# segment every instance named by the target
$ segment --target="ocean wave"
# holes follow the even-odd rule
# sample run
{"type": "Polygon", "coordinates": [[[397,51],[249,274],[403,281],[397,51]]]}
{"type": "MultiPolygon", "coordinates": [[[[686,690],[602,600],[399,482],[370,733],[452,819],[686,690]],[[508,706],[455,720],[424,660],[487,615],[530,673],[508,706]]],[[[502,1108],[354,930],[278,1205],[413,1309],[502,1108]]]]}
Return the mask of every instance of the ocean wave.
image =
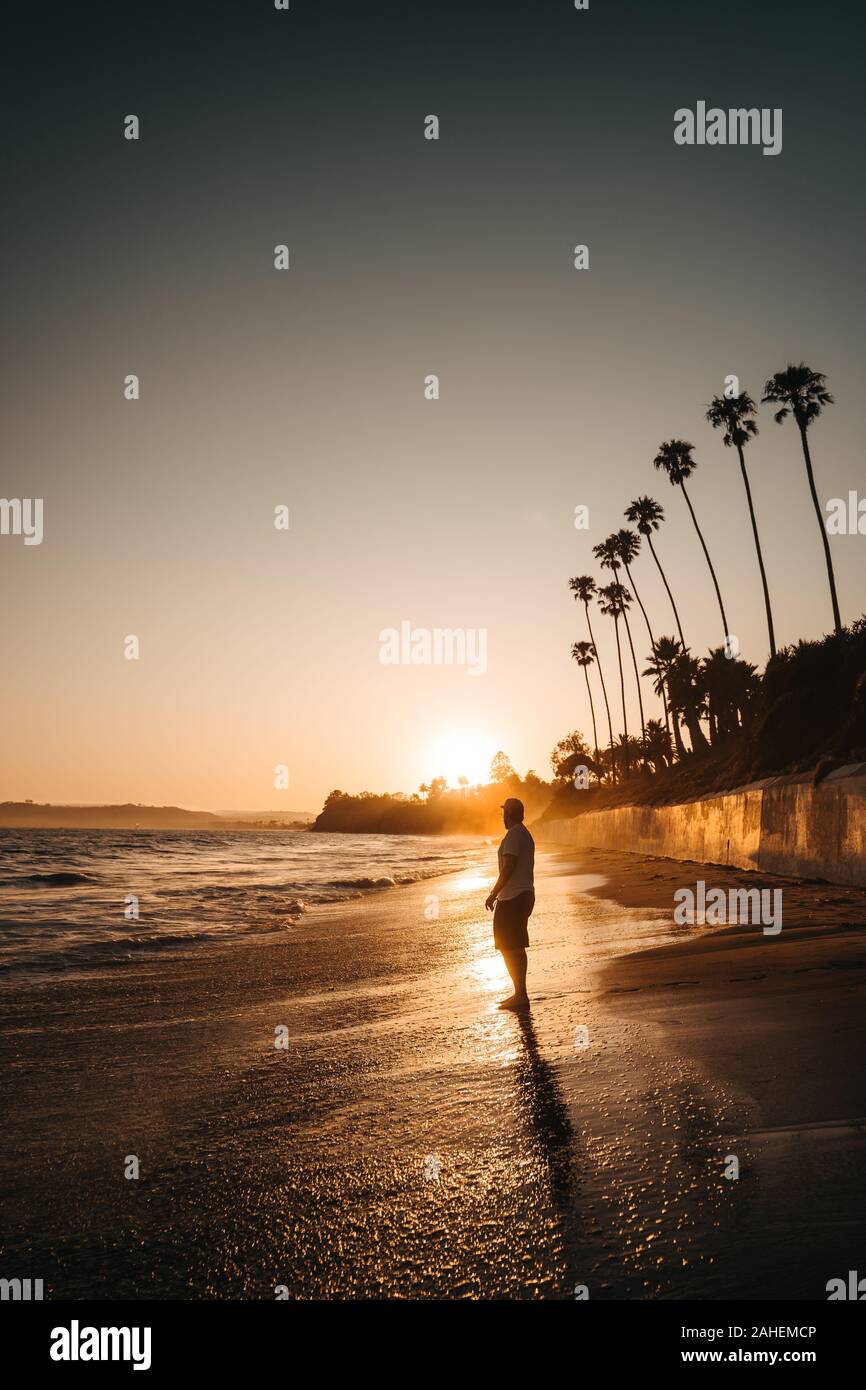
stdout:
{"type": "Polygon", "coordinates": [[[35,886],[66,887],[81,884],[95,883],[98,881],[91,875],[69,871],[65,872],[39,873],[2,879],[0,885],[4,887],[35,886]]]}
{"type": "Polygon", "coordinates": [[[317,913],[326,912],[326,929],[338,929],[342,908],[348,913],[358,900],[462,868],[478,859],[478,841],[438,841],[428,837],[348,836],[295,837],[278,853],[272,835],[255,833],[192,835],[183,832],[0,831],[0,970],[64,972],[119,967],[128,962],[197,950],[259,935],[296,933],[295,941],[316,925],[317,913]],[[126,908],[137,898],[137,910],[128,920],[126,908]]]}
{"type": "Polygon", "coordinates": [[[247,898],[254,901],[260,899],[267,902],[290,893],[304,893],[308,899],[318,902],[336,902],[344,900],[346,895],[358,896],[359,892],[382,890],[415,881],[415,875],[407,875],[329,879],[301,881],[293,880],[277,884],[237,883],[162,889],[160,895],[169,898],[196,898],[206,901],[228,898],[232,899],[247,898]],[[335,895],[327,890],[343,890],[335,895]]]}
{"type": "Polygon", "coordinates": [[[353,879],[333,879],[327,881],[327,886],[335,888],[358,889],[371,889],[392,887],[396,886],[396,880],[390,876],[383,876],[378,878],[364,877],[353,879]]]}

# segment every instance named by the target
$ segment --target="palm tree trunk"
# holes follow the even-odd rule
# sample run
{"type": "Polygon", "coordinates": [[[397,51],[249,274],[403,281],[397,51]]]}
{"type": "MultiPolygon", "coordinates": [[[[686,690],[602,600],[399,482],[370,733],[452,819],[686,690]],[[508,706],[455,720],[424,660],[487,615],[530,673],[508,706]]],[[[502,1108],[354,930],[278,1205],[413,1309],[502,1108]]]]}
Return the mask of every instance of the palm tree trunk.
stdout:
{"type": "MultiPolygon", "coordinates": [[[[682,739],[677,709],[670,683],[670,668],[657,664],[658,684],[655,689],[661,688],[662,692],[667,685],[667,694],[666,703],[669,710],[673,735],[673,747],[679,760],[685,758],[686,750],[682,739]]],[[[671,753],[671,762],[673,762],[673,753],[671,753]]],[[[655,661],[658,663],[658,656],[655,661]]]]}
{"type": "Polygon", "coordinates": [[[644,715],[641,692],[639,672],[629,626],[627,615],[624,611],[623,616],[625,622],[629,645],[631,652],[637,688],[642,734],[642,738],[645,743],[646,733],[644,715]]]}
{"type": "Polygon", "coordinates": [[[752,498],[742,445],[737,445],[742,475],[745,487],[762,584],[766,611],[771,659],[776,656],[776,649],[770,597],[752,498]]]}
{"type": "Polygon", "coordinates": [[[698,715],[695,709],[686,707],[683,712],[684,721],[687,727],[691,739],[693,752],[706,751],[709,746],[706,736],[701,727],[698,715]]]}
{"type": "Polygon", "coordinates": [[[687,647],[682,628],[677,608],[672,593],[661,565],[652,543],[651,537],[648,533],[647,538],[649,547],[659,571],[669,598],[671,602],[680,638],[684,652],[687,647]]]}
{"type": "Polygon", "coordinates": [[[678,757],[681,762],[684,759],[686,751],[682,738],[677,715],[675,710],[671,707],[671,715],[674,738],[674,746],[678,757]]]}
{"type": "Polygon", "coordinates": [[[714,702],[711,699],[708,703],[708,721],[711,746],[718,742],[720,735],[720,729],[719,722],[714,702]]]}
{"type": "MultiPolygon", "coordinates": [[[[642,734],[642,740],[645,744],[646,735],[639,673],[632,641],[626,608],[623,604],[622,611],[632,658],[636,682],[642,734]]],[[[619,584],[619,565],[614,563],[611,566],[615,581],[619,584]]]]}
{"type": "Polygon", "coordinates": [[[594,711],[594,704],[588,677],[588,666],[584,666],[584,673],[586,682],[586,686],[590,704],[593,730],[594,744],[594,756],[597,763],[599,762],[599,752],[596,727],[596,721],[594,711]]]}
{"type": "MultiPolygon", "coordinates": [[[[643,615],[648,634],[650,638],[652,656],[655,657],[655,642],[647,614],[633,580],[628,564],[626,562],[625,567],[632,591],[643,615]]],[[[669,713],[664,684],[662,684],[661,692],[666,728],[669,738],[671,733],[669,713]]]]}
{"type": "Polygon", "coordinates": [[[833,611],[835,631],[839,635],[842,626],[836,590],[834,573],[828,537],[817,495],[810,453],[808,445],[806,427],[801,424],[800,429],[802,445],[811,495],[821,534],[825,557],[833,611]]]}
{"type": "Polygon", "coordinates": [[[621,654],[621,648],[618,629],[618,614],[614,616],[618,660],[620,677],[623,719],[624,749],[624,763],[626,775],[628,772],[629,766],[628,736],[624,678],[621,654]]]}
{"type": "Polygon", "coordinates": [[[727,651],[729,632],[721,595],[714,568],[694,511],[682,480],[679,484],[686,501],[709,567],[721,613],[724,630],[724,644],[727,651]]]}
{"type": "MultiPolygon", "coordinates": [[[[588,603],[584,604],[589,633],[595,654],[602,688],[607,717],[611,747],[613,750],[613,737],[612,724],[608,699],[600,659],[591,626],[588,603]]],[[[612,779],[615,786],[617,780],[615,755],[612,750],[611,757],[612,779]]]]}

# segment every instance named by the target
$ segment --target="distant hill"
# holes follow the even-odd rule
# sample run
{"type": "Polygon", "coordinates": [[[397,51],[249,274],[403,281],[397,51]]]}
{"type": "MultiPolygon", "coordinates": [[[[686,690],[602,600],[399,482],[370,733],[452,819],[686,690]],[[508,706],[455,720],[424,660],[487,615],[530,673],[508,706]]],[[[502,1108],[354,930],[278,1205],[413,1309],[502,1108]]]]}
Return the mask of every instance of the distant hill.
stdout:
{"type": "Polygon", "coordinates": [[[179,829],[302,829],[314,819],[310,813],[289,811],[281,813],[272,812],[219,814],[190,810],[174,806],[150,806],[133,804],[96,806],[84,805],[58,805],[7,801],[0,804],[0,827],[34,828],[179,829]]]}

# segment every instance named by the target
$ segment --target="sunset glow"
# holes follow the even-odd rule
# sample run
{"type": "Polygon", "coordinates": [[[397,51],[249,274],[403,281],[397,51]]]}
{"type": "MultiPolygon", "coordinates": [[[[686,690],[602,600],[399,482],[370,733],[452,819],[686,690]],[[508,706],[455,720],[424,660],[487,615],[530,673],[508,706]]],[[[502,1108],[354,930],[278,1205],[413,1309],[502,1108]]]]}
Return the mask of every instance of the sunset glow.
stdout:
{"type": "Polygon", "coordinates": [[[432,744],[426,760],[430,778],[444,776],[451,787],[458,788],[460,776],[465,777],[470,786],[487,781],[491,759],[497,750],[497,746],[489,734],[477,730],[456,728],[443,731],[432,744]]]}

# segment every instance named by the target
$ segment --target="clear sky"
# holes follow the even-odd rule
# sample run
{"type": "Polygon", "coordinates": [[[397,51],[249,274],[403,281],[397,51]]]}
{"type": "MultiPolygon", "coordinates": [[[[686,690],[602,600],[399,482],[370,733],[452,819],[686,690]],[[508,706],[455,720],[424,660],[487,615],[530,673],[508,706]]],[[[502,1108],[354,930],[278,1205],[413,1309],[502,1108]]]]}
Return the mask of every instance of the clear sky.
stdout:
{"type": "MultiPolygon", "coordinates": [[[[669,518],[656,540],[694,652],[722,641],[712,584],[681,496],[651,466],[658,444],[674,435],[694,442],[699,467],[690,489],[744,656],[762,666],[767,654],[764,611],[737,459],[702,417],[729,372],[757,398],[770,373],[800,359],[827,373],[837,402],[812,430],[820,498],[864,494],[863,76],[848,4],[596,4],[583,13],[561,3],[302,4],[282,13],[261,5],[155,5],[137,18],[122,8],[41,8],[20,23],[4,155],[7,444],[0,484],[3,497],[44,497],[43,545],[0,536],[4,746],[0,798],[316,810],[329,790],[413,790],[439,772],[478,779],[497,748],[546,776],[551,746],[573,727],[592,735],[582,677],[568,651],[586,631],[567,579],[597,569],[591,554],[638,492],[658,497],[669,518]],[[675,146],[673,112],[696,104],[783,108],[784,151],[675,146]],[[415,627],[485,629],[488,670],[381,665],[379,633],[405,620],[415,627]],[[140,375],[141,400],[123,400],[126,373],[140,375]],[[289,244],[291,270],[273,269],[275,244],[289,244]],[[590,269],[573,270],[574,244],[589,244],[590,269]],[[141,117],[141,139],[122,138],[127,113],[141,117]],[[424,140],[424,116],[439,115],[440,140],[424,140]],[[423,398],[427,374],[440,376],[440,400],[423,398]],[[573,529],[576,505],[589,506],[590,530],[573,529]],[[124,659],[125,635],[139,636],[140,660],[124,659]],[[277,505],[290,507],[290,530],[273,528],[277,505]],[[288,765],[289,789],[274,789],[275,765],[288,765]]],[[[780,645],[826,632],[832,621],[820,543],[796,433],[763,407],[748,458],[780,645]]],[[[843,621],[863,612],[864,536],[832,540],[843,621]]],[[[633,569],[657,634],[673,632],[667,601],[648,555],[633,569]]],[[[593,618],[605,671],[616,661],[611,623],[593,618]]]]}

